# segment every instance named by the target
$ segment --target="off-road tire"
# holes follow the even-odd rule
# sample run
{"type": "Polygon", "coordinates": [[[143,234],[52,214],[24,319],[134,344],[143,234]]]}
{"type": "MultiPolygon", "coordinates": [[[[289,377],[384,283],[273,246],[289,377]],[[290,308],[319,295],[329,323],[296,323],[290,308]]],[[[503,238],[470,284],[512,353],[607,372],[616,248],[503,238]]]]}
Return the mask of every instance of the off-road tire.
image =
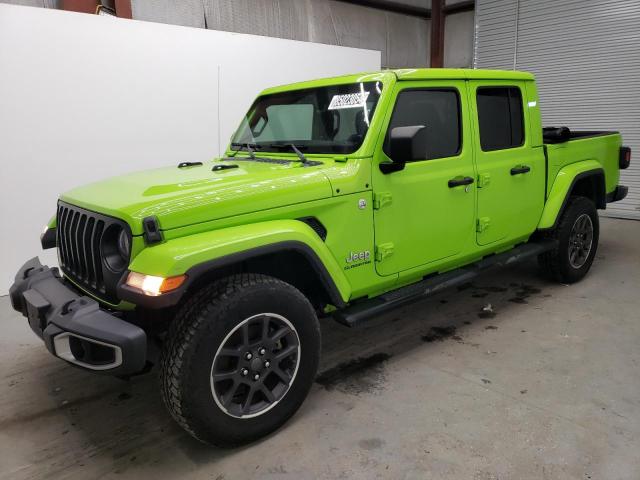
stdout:
{"type": "Polygon", "coordinates": [[[163,400],[172,417],[188,432],[200,441],[222,447],[231,447],[251,442],[276,430],[292,416],[302,404],[312,385],[317,371],[320,354],[320,328],[314,309],[305,296],[292,285],[268,276],[255,274],[238,274],[216,281],[204,287],[185,303],[170,326],[160,362],[160,380],[163,400]],[[292,382],[280,400],[265,412],[250,418],[237,418],[226,412],[214,396],[211,378],[216,354],[233,330],[249,318],[266,312],[277,314],[288,320],[299,338],[298,362],[292,382]]]}
{"type": "Polygon", "coordinates": [[[547,238],[555,239],[558,243],[554,249],[539,256],[538,261],[542,271],[549,278],[567,284],[574,283],[582,279],[588,272],[593,262],[597,250],[599,235],[599,222],[596,207],[590,199],[580,196],[571,196],[555,228],[547,234],[547,238]],[[569,251],[572,232],[576,223],[583,215],[587,215],[591,221],[592,233],[591,247],[585,261],[578,267],[571,264],[569,251]]]}

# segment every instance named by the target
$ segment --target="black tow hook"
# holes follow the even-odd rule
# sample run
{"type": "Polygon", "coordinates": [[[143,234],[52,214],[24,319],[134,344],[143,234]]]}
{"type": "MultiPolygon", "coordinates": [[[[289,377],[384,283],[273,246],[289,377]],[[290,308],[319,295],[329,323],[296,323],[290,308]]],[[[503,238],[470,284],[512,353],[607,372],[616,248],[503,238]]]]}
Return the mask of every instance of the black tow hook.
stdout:
{"type": "Polygon", "coordinates": [[[61,311],[61,315],[66,315],[71,312],[73,311],[72,305],[77,302],[80,305],[84,305],[86,304],[85,299],[84,301],[82,297],[78,299],[74,299],[67,302],[62,306],[61,311]]]}
{"type": "Polygon", "coordinates": [[[71,311],[70,307],[72,303],[73,304],[75,300],[70,300],[63,305],[61,309],[61,315],[66,315],[71,311]]]}

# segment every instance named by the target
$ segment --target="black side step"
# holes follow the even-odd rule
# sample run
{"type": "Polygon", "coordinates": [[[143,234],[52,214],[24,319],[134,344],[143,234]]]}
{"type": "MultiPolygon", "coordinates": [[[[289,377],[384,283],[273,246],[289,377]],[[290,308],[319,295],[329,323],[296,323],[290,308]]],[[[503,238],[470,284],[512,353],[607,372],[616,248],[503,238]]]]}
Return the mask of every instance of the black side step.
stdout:
{"type": "Polygon", "coordinates": [[[427,277],[421,281],[383,294],[376,297],[359,301],[337,311],[333,315],[335,320],[349,327],[353,327],[371,318],[408,303],[419,300],[450,287],[468,282],[481,273],[493,267],[509,265],[538,255],[554,248],[556,244],[552,239],[547,241],[535,242],[522,244],[506,252],[485,257],[481,260],[458,269],[427,277]]]}

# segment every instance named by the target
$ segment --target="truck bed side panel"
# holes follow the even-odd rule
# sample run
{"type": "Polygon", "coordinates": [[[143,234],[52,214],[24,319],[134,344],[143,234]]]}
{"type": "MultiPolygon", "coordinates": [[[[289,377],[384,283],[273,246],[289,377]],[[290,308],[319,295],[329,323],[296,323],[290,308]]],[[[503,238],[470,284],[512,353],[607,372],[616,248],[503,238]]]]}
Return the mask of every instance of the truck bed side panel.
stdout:
{"type": "Polygon", "coordinates": [[[548,171],[547,194],[549,194],[559,171],[567,165],[586,160],[594,160],[600,164],[605,172],[606,193],[612,192],[618,184],[619,178],[619,170],[618,166],[621,137],[618,133],[578,137],[567,142],[554,144],[546,144],[548,159],[548,171]]]}

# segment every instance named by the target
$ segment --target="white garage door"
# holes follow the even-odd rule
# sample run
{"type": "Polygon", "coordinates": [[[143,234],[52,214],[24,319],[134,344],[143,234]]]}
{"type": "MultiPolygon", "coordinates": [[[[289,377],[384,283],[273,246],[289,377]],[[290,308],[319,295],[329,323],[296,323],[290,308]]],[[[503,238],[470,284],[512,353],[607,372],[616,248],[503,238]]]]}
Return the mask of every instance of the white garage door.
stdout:
{"type": "Polygon", "coordinates": [[[622,173],[620,183],[629,187],[628,197],[624,201],[610,204],[604,214],[611,216],[640,219],[640,0],[477,0],[474,54],[474,68],[518,69],[533,72],[537,78],[543,122],[545,126],[565,125],[575,129],[600,130],[617,130],[622,133],[624,144],[632,147],[632,166],[622,173]]]}

